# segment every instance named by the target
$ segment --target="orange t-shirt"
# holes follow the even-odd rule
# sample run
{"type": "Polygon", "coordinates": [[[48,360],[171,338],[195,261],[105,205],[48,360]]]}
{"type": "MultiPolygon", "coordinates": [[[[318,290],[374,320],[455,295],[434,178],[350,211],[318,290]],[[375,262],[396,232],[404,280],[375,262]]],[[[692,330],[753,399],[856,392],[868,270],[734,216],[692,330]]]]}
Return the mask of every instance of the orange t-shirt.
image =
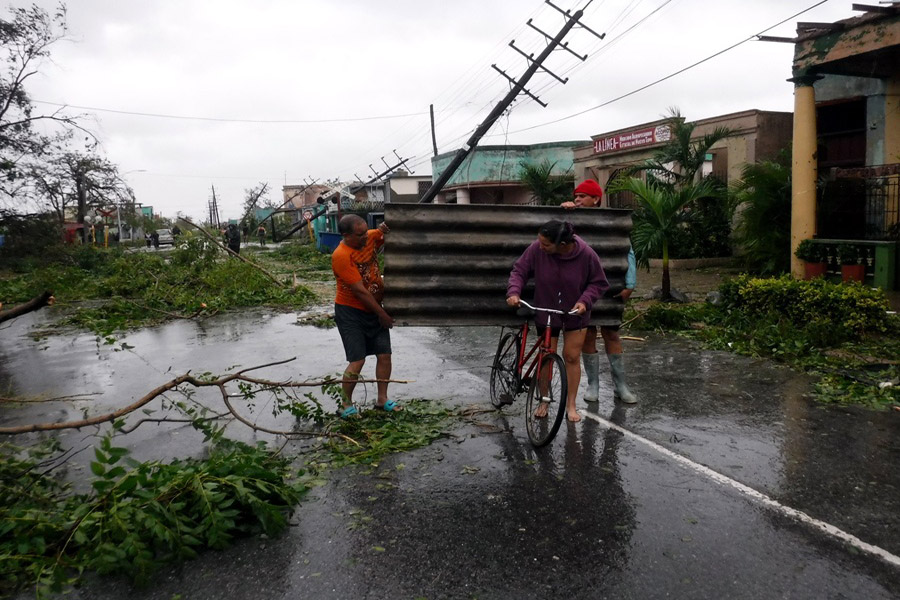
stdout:
{"type": "Polygon", "coordinates": [[[384,234],[378,229],[368,230],[368,237],[365,246],[359,250],[352,249],[342,241],[332,254],[332,267],[337,283],[336,304],[350,306],[367,312],[371,312],[355,295],[350,286],[357,282],[362,281],[364,286],[370,291],[378,302],[382,302],[384,291],[384,284],[377,261],[376,250],[384,244],[384,234]]]}

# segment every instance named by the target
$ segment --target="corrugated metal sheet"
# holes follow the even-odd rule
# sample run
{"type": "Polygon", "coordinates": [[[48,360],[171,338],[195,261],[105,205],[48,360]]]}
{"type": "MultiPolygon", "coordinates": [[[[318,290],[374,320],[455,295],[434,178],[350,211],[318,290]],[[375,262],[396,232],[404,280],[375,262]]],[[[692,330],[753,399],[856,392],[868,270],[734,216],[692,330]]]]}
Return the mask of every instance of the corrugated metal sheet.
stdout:
{"type": "MultiPolygon", "coordinates": [[[[623,288],[632,222],[631,211],[618,209],[588,209],[566,210],[557,207],[494,205],[400,204],[387,203],[385,207],[385,221],[391,229],[385,248],[385,308],[400,326],[491,325],[515,324],[521,322],[505,302],[508,277],[513,264],[529,244],[535,240],[540,226],[553,218],[573,222],[577,234],[592,246],[598,254],[614,293],[623,288]]],[[[592,309],[593,324],[612,325],[620,323],[624,306],[620,300],[604,297],[592,309]]],[[[529,287],[522,296],[527,300],[532,295],[529,287]]]]}

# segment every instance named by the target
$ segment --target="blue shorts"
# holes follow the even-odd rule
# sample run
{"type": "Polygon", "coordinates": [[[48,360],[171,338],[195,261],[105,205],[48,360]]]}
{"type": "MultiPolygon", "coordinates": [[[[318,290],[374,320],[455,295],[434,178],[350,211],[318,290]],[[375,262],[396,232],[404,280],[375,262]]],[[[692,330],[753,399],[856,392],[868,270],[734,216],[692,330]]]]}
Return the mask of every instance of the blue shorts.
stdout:
{"type": "Polygon", "coordinates": [[[335,304],[335,322],[341,337],[347,361],[354,362],[365,359],[368,355],[391,354],[390,330],[382,327],[376,314],[341,304],[335,304]]]}

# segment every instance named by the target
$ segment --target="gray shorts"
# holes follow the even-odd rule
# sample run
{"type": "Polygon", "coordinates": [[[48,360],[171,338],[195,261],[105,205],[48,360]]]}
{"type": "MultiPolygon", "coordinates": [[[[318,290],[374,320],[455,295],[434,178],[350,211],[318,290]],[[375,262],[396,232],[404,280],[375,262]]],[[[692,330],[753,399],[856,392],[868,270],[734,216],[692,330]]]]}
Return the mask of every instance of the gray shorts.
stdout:
{"type": "Polygon", "coordinates": [[[341,337],[347,361],[354,362],[365,359],[368,355],[391,354],[390,330],[382,327],[376,314],[345,305],[335,304],[335,322],[341,337]]]}

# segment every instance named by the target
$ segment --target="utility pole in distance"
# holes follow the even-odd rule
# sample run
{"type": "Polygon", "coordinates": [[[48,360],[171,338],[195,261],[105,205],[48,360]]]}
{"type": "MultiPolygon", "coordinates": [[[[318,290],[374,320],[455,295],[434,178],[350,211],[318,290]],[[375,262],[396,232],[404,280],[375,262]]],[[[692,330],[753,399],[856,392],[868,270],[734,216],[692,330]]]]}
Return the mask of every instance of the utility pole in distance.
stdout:
{"type": "MultiPolygon", "coordinates": [[[[466,143],[457,152],[449,164],[420,199],[418,203],[430,203],[456,171],[468,155],[518,95],[524,91],[528,95],[536,100],[538,99],[523,88],[540,67],[550,73],[542,64],[568,33],[578,22],[584,11],[579,10],[572,14],[557,7],[547,0],[548,4],[561,13],[568,19],[557,35],[551,39],[548,45],[537,58],[532,60],[530,55],[525,57],[532,62],[518,81],[514,81],[493,64],[492,66],[507,78],[513,85],[508,94],[499,102],[475,131],[466,143]]],[[[585,26],[581,26],[602,39],[605,35],[598,34],[585,26]]],[[[565,49],[570,51],[567,46],[561,46],[565,49]]],[[[578,58],[585,60],[587,56],[578,58]]]]}
{"type": "Polygon", "coordinates": [[[431,131],[433,147],[433,155],[436,156],[438,155],[438,150],[436,142],[435,124],[434,117],[434,108],[433,104],[430,104],[430,113],[431,131]]]}

